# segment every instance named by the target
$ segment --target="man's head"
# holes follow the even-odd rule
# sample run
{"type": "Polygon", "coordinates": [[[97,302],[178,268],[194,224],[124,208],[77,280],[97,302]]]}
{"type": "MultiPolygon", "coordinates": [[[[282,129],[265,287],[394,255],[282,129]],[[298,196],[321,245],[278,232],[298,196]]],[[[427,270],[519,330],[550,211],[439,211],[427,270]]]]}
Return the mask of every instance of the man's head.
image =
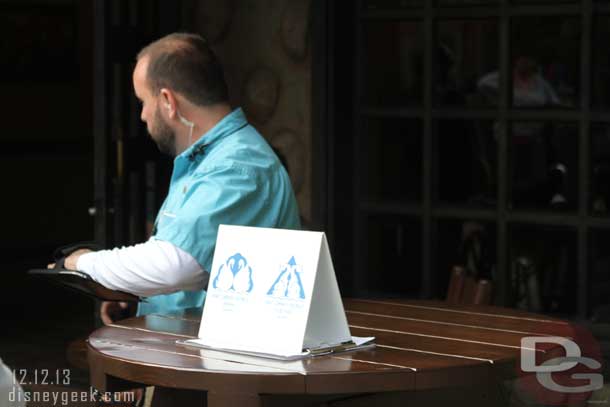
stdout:
{"type": "Polygon", "coordinates": [[[141,119],[147,123],[148,131],[162,152],[174,155],[184,148],[177,145],[176,138],[177,132],[187,127],[191,129],[195,124],[182,114],[190,108],[210,108],[214,106],[228,103],[228,93],[222,68],[216,57],[203,38],[197,35],[177,33],[162,38],[145,47],[139,52],[133,75],[133,82],[136,95],[142,103],[141,119]]]}

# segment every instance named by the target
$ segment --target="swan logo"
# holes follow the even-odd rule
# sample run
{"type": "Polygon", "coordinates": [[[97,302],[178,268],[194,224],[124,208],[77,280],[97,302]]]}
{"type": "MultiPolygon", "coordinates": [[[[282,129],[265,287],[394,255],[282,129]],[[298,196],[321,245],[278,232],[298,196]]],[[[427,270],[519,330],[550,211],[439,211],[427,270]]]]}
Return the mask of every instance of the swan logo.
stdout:
{"type": "Polygon", "coordinates": [[[239,252],[230,257],[220,266],[217,274],[212,283],[213,288],[225,291],[233,291],[241,293],[250,293],[253,288],[252,269],[248,264],[247,260],[239,252]]]}
{"type": "Polygon", "coordinates": [[[296,299],[305,299],[305,292],[303,286],[301,277],[302,271],[301,267],[296,262],[293,255],[288,263],[281,266],[281,270],[279,275],[267,293],[268,296],[296,299]]]}

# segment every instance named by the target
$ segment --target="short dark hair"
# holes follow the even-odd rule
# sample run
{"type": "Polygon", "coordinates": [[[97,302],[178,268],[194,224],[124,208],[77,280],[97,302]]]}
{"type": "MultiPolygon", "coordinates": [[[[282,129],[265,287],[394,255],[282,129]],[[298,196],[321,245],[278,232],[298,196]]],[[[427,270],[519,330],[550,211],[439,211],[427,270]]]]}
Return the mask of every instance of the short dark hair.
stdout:
{"type": "Polygon", "coordinates": [[[137,61],[145,57],[149,58],[146,77],[153,94],[157,94],[162,88],[169,88],[181,94],[194,104],[201,106],[208,106],[228,102],[228,91],[224,76],[223,70],[216,56],[201,36],[188,33],[173,33],[157,40],[143,48],[137,55],[137,61]]]}

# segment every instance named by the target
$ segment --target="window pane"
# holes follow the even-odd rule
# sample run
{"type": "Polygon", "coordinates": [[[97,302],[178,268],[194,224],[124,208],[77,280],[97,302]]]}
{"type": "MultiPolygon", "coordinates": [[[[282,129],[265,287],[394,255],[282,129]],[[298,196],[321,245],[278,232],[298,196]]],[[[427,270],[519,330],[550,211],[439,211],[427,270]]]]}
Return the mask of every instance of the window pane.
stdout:
{"type": "Polygon", "coordinates": [[[438,182],[438,200],[444,203],[459,203],[471,206],[495,206],[496,196],[497,152],[496,142],[494,138],[494,126],[492,121],[474,120],[440,120],[436,126],[436,163],[438,182]]]}
{"type": "Polygon", "coordinates": [[[436,104],[442,105],[479,106],[486,102],[478,91],[477,86],[477,81],[487,73],[497,70],[498,64],[498,19],[480,20],[470,20],[451,20],[439,22],[437,26],[437,48],[435,52],[435,74],[434,87],[436,104]]]}
{"type": "MultiPolygon", "coordinates": [[[[440,299],[446,298],[453,268],[457,266],[463,268],[468,276],[476,282],[482,279],[494,281],[496,266],[496,229],[493,223],[464,220],[443,220],[438,222],[438,236],[435,254],[435,265],[438,272],[436,297],[440,299]]],[[[472,298],[473,288],[471,284],[465,297],[472,298]]]]}
{"type": "Polygon", "coordinates": [[[578,128],[576,124],[556,122],[535,122],[515,122],[512,126],[512,133],[510,139],[509,174],[512,178],[511,203],[514,208],[531,208],[547,210],[575,210],[577,206],[577,192],[578,168],[577,164],[578,144],[578,128]]]}
{"type": "MultiPolygon", "coordinates": [[[[580,59],[579,49],[581,32],[579,19],[570,17],[518,17],[511,20],[511,37],[512,49],[511,66],[513,90],[512,95],[512,103],[514,107],[523,108],[577,107],[580,99],[579,79],[580,59]]],[[[487,87],[497,86],[497,75],[486,78],[487,87]]]]}
{"type": "Polygon", "coordinates": [[[508,265],[512,304],[517,308],[523,309],[534,312],[547,312],[576,313],[578,301],[576,263],[576,233],[569,228],[549,227],[538,225],[514,225],[510,229],[509,265],[508,265]]]}
{"type": "Polygon", "coordinates": [[[605,216],[610,216],[610,125],[606,124],[594,124],[591,128],[591,147],[590,145],[591,156],[590,160],[591,166],[590,174],[591,210],[594,215],[605,216]]]}
{"type": "Polygon", "coordinates": [[[607,15],[603,16],[596,16],[594,20],[593,33],[592,56],[593,60],[592,71],[592,84],[591,88],[593,105],[594,108],[601,109],[610,107],[610,52],[608,52],[608,40],[610,37],[610,16],[607,15]]]}
{"type": "Polygon", "coordinates": [[[363,249],[365,253],[366,263],[366,285],[369,296],[402,296],[406,295],[415,296],[419,294],[421,286],[421,223],[416,219],[398,216],[370,216],[366,220],[363,249]]]}
{"type": "Polygon", "coordinates": [[[594,317],[607,319],[609,309],[608,306],[608,298],[610,298],[610,273],[607,272],[610,270],[610,253],[607,251],[610,246],[610,231],[596,231],[591,233],[591,238],[589,251],[590,261],[589,288],[589,307],[594,317]]]}
{"type": "Polygon", "coordinates": [[[364,88],[363,101],[365,105],[382,106],[405,106],[422,105],[423,78],[423,46],[424,42],[421,23],[406,21],[367,21],[364,26],[363,75],[364,88]]]}
{"type": "Polygon", "coordinates": [[[369,119],[366,123],[363,131],[362,148],[359,155],[362,160],[362,165],[356,164],[359,168],[368,169],[361,172],[365,196],[371,201],[418,201],[421,196],[422,174],[422,126],[420,120],[390,119],[369,119]]]}

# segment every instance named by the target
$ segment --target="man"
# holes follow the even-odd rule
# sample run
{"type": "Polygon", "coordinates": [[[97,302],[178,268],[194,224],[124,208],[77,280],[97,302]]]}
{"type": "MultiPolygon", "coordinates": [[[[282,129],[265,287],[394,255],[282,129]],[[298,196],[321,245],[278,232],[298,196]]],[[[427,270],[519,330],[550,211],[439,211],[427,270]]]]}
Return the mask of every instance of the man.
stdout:
{"type": "MultiPolygon", "coordinates": [[[[296,229],[300,228],[297,205],[288,175],[269,145],[247,121],[241,109],[231,110],[222,68],[210,48],[200,36],[189,34],[171,34],[147,46],[138,54],[133,76],[135,94],[142,104],[141,119],[146,123],[148,132],[161,151],[175,156],[173,172],[167,196],[158,214],[152,236],[147,242],[133,246],[95,252],[80,249],[65,260],[66,268],[84,271],[106,287],[148,297],[147,302],[140,304],[139,314],[174,311],[203,305],[207,285],[219,224],[227,224],[296,229]]],[[[117,304],[105,303],[102,307],[102,319],[106,324],[112,321],[117,304]]]]}

